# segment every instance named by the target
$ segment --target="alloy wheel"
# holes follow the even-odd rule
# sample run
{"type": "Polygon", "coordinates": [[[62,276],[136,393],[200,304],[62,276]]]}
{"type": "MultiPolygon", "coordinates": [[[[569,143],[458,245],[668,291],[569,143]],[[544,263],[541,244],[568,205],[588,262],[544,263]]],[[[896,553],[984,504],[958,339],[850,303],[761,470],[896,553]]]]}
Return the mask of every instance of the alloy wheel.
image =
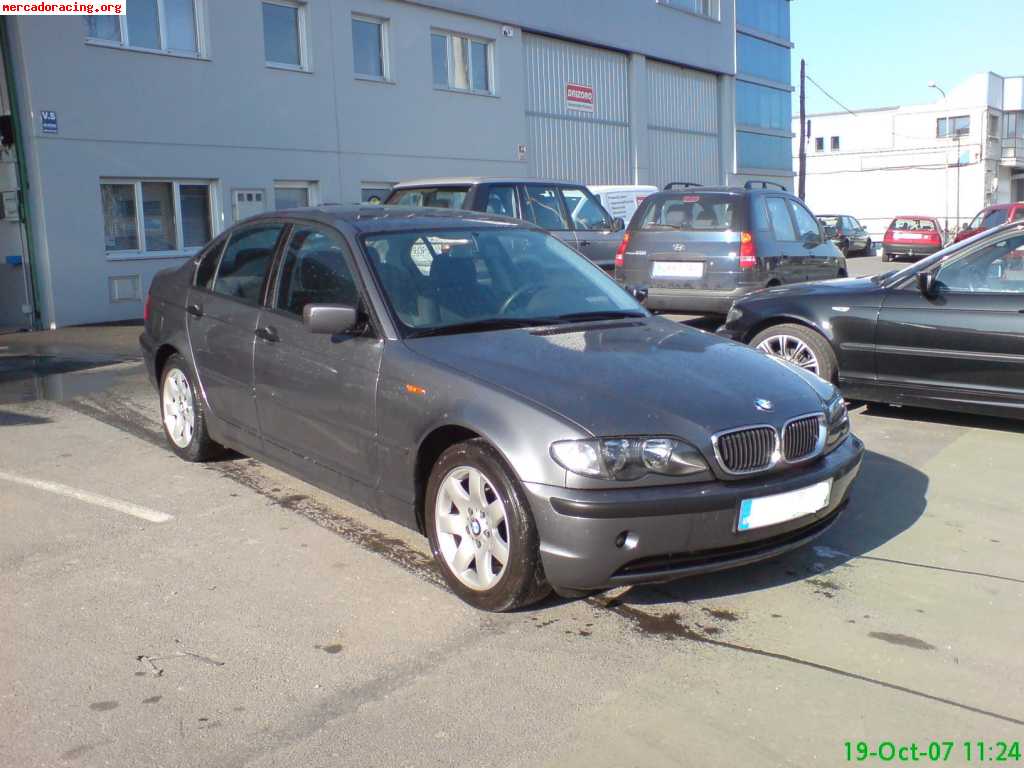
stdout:
{"type": "Polygon", "coordinates": [[[820,376],[819,367],[819,362],[813,350],[803,341],[795,336],[785,335],[776,335],[767,337],[757,345],[757,349],[769,355],[783,359],[820,376]]]}
{"type": "Polygon", "coordinates": [[[480,470],[470,466],[459,466],[449,472],[441,483],[437,495],[434,515],[438,546],[447,566],[461,583],[473,590],[483,591],[491,589],[503,576],[509,560],[509,536],[505,505],[499,497],[494,485],[480,470]]]}
{"type": "Polygon", "coordinates": [[[162,397],[164,424],[168,435],[175,445],[183,449],[188,447],[192,440],[195,426],[195,417],[194,396],[187,376],[179,368],[174,368],[165,376],[162,397]]]}

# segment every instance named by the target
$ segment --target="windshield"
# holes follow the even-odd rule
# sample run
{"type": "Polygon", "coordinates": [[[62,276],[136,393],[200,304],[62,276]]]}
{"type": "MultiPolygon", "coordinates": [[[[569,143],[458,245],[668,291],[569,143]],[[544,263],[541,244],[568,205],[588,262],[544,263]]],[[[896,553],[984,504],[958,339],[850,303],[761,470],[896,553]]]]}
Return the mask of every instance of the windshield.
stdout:
{"type": "Polygon", "coordinates": [[[643,215],[640,226],[644,230],[721,231],[731,230],[738,231],[748,229],[744,225],[742,198],[734,195],[720,194],[704,194],[693,193],[660,197],[650,202],[643,215]]]}
{"type": "Polygon", "coordinates": [[[462,209],[469,187],[425,187],[423,188],[408,188],[395,190],[389,198],[386,204],[415,207],[431,207],[457,209],[462,209]]]}
{"type": "Polygon", "coordinates": [[[816,218],[820,221],[823,226],[828,226],[832,227],[839,228],[840,224],[839,216],[820,216],[816,218]]]}
{"type": "Polygon", "coordinates": [[[373,234],[362,237],[364,249],[390,304],[408,336],[507,327],[538,325],[581,319],[647,315],[646,311],[624,290],[584,258],[548,234],[518,227],[463,230],[436,230],[373,234]]]}

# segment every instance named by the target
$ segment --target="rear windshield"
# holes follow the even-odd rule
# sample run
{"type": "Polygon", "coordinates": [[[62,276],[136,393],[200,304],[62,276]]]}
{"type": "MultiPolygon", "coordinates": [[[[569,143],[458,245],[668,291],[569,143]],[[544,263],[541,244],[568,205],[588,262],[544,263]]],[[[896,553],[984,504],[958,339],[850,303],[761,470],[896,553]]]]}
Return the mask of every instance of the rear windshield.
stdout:
{"type": "Polygon", "coordinates": [[[898,217],[893,220],[889,228],[898,231],[913,230],[936,231],[937,228],[933,220],[920,218],[898,217]]]}
{"type": "Polygon", "coordinates": [[[828,226],[835,227],[839,228],[841,224],[840,217],[836,216],[819,216],[818,219],[820,223],[824,226],[828,226]]]}
{"type": "Polygon", "coordinates": [[[388,199],[387,204],[415,207],[427,207],[461,209],[469,189],[468,185],[460,187],[435,187],[407,188],[395,190],[388,199]]]}
{"type": "Polygon", "coordinates": [[[745,230],[743,198],[726,194],[691,193],[660,197],[650,202],[643,215],[640,224],[641,230],[708,231],[745,230]]]}

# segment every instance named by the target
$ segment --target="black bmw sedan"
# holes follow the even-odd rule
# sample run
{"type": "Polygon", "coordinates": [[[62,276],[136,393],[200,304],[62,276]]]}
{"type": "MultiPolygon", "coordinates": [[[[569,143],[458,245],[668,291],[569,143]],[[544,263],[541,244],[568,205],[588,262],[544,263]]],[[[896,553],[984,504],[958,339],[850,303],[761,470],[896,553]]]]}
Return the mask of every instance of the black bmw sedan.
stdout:
{"type": "Polygon", "coordinates": [[[937,408],[1016,418],[1024,418],[1024,223],[1016,222],[960,242],[904,269],[872,277],[838,280],[763,291],[736,302],[718,333],[795,364],[841,386],[848,398],[937,408]]]}

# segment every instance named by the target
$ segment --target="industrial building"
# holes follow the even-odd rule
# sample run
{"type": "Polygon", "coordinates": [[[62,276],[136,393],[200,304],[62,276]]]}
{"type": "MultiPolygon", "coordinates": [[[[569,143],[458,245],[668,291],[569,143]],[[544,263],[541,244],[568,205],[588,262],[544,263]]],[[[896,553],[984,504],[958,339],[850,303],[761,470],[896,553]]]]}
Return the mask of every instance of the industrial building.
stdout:
{"type": "MultiPolygon", "coordinates": [[[[990,72],[978,74],[946,90],[938,83],[932,85],[935,100],[926,104],[808,115],[806,200],[815,212],[854,215],[868,228],[877,243],[894,215],[934,215],[951,233],[974,217],[985,206],[996,203],[1024,200],[1024,76],[1004,77],[990,72]]],[[[794,139],[793,156],[798,156],[799,139],[794,139]]],[[[799,117],[792,125],[799,136],[799,117]]],[[[922,92],[928,91],[928,83],[921,83],[922,92]]]]}
{"type": "Polygon", "coordinates": [[[789,0],[589,0],[584,14],[578,4],[530,0],[500,4],[483,0],[132,0],[126,17],[8,17],[2,20],[4,81],[0,113],[9,115],[0,165],[4,206],[0,237],[0,327],[46,327],[138,319],[152,275],[186,260],[207,239],[242,218],[267,209],[381,198],[392,184],[404,178],[467,174],[548,177],[597,184],[692,182],[721,183],[770,176],[791,187],[789,0]]]}

